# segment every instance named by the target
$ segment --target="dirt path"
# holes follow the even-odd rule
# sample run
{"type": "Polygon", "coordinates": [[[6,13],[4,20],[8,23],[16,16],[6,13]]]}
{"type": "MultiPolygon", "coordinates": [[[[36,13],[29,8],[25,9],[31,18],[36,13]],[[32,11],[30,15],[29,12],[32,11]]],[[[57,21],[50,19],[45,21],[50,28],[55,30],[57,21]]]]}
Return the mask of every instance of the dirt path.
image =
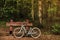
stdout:
{"type": "Polygon", "coordinates": [[[58,35],[42,35],[42,36],[36,39],[35,39],[31,37],[24,37],[19,39],[15,38],[12,36],[6,36],[0,37],[0,40],[60,40],[60,36],[58,35]]]}
{"type": "Polygon", "coordinates": [[[6,37],[2,37],[0,40],[33,40],[33,38],[25,37],[19,39],[15,38],[12,36],[4,36],[6,37]]]}
{"type": "Polygon", "coordinates": [[[31,37],[24,37],[19,39],[15,38],[12,36],[5,36],[10,34],[4,31],[6,31],[8,30],[0,29],[0,40],[60,40],[60,35],[41,35],[39,38],[35,39],[31,37]]]}

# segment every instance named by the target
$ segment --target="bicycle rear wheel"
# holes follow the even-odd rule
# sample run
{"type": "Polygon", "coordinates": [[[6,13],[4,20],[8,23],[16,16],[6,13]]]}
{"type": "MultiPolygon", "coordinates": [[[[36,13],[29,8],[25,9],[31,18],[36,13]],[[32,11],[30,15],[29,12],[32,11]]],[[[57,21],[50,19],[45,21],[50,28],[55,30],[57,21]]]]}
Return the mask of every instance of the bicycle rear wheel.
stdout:
{"type": "Polygon", "coordinates": [[[14,37],[17,38],[22,38],[24,35],[24,30],[20,30],[22,29],[19,27],[17,28],[15,28],[13,32],[14,37]]]}

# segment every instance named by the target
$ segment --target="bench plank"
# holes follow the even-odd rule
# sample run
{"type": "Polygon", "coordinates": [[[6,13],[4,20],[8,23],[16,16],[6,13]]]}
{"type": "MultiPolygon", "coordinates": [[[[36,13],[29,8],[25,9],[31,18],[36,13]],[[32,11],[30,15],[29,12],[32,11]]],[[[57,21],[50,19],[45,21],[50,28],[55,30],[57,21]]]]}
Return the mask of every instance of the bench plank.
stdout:
{"type": "Polygon", "coordinates": [[[32,23],[22,22],[8,22],[7,21],[6,26],[21,26],[23,24],[26,26],[32,26],[32,23]]]}

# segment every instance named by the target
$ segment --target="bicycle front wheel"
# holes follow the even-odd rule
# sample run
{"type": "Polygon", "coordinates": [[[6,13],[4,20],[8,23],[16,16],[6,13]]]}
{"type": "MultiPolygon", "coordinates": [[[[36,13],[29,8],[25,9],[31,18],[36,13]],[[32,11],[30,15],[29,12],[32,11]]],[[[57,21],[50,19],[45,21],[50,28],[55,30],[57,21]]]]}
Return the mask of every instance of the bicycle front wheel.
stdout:
{"type": "Polygon", "coordinates": [[[40,37],[41,33],[40,29],[36,27],[32,29],[32,34],[30,35],[34,38],[36,38],[40,37]]]}
{"type": "Polygon", "coordinates": [[[13,32],[14,37],[17,38],[22,38],[24,35],[24,30],[20,30],[22,29],[19,27],[17,28],[15,28],[13,32]]]}

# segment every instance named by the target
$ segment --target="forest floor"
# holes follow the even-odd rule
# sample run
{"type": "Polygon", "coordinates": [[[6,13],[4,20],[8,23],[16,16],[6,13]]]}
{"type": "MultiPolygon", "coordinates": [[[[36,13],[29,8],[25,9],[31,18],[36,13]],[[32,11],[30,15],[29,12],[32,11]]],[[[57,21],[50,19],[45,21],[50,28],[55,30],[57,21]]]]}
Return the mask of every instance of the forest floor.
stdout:
{"type": "Polygon", "coordinates": [[[15,38],[13,38],[15,37],[10,35],[9,37],[9,34],[5,33],[10,30],[6,29],[8,30],[4,30],[3,28],[1,29],[0,30],[0,40],[60,40],[60,35],[51,35],[53,34],[49,35],[51,34],[47,35],[42,34],[39,38],[35,39],[31,37],[23,37],[19,39],[15,38]]]}
{"type": "Polygon", "coordinates": [[[14,36],[0,36],[0,40],[60,40],[60,36],[58,35],[41,35],[39,38],[35,39],[31,37],[23,37],[19,39],[17,38],[12,37],[14,36]]]}

